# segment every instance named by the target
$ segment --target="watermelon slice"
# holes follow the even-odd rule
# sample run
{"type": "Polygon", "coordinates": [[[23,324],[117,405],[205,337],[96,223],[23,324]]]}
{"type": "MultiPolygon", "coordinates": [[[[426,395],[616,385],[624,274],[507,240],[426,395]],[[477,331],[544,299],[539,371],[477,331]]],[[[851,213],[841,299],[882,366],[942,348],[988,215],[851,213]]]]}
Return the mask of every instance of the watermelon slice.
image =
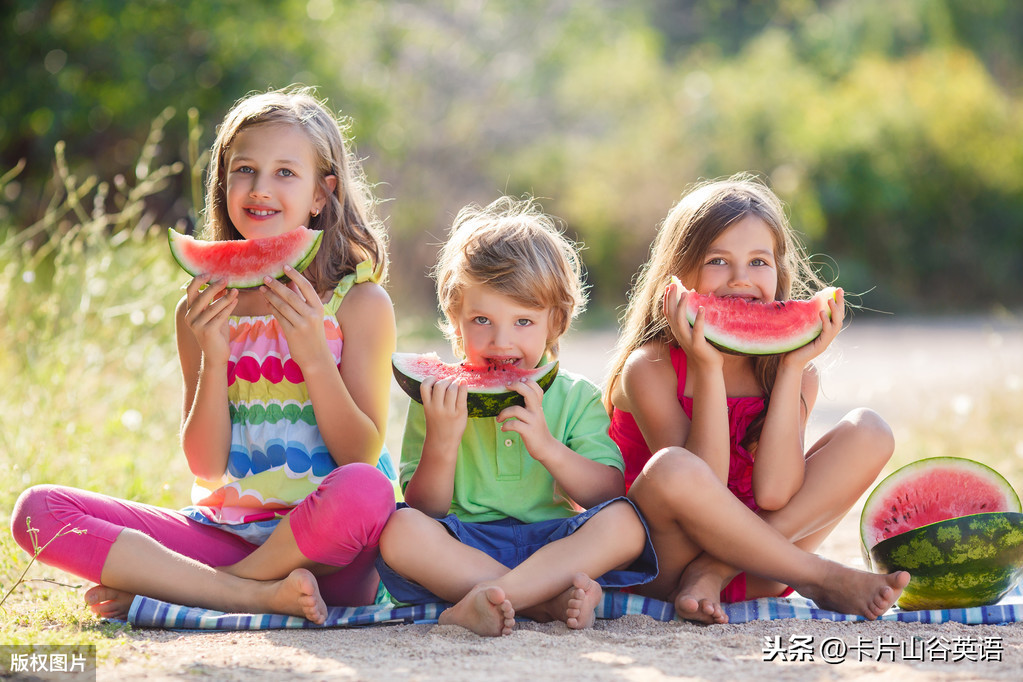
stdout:
{"type": "Polygon", "coordinates": [[[323,232],[299,227],[286,233],[269,238],[225,241],[206,241],[198,240],[169,228],[168,235],[171,253],[179,265],[193,277],[204,274],[212,274],[214,279],[226,279],[228,288],[251,288],[261,286],[266,275],[279,280],[284,277],[284,266],[289,265],[301,273],[311,262],[320,246],[323,232]]]}
{"type": "Polygon", "coordinates": [[[444,378],[455,378],[465,382],[469,392],[467,402],[469,418],[495,418],[502,410],[513,405],[524,405],[524,398],[518,393],[508,388],[509,383],[519,380],[535,380],[545,392],[557,376],[559,363],[554,361],[537,368],[529,370],[514,368],[476,368],[465,365],[444,363],[435,353],[420,354],[399,352],[392,355],[393,372],[399,386],[415,401],[421,403],[420,385],[427,377],[444,378]]]}
{"type": "Polygon", "coordinates": [[[742,355],[770,355],[788,352],[808,344],[818,337],[822,330],[821,311],[830,313],[827,301],[837,297],[838,288],[828,287],[820,291],[808,300],[789,300],[766,303],[752,302],[737,298],[722,298],[690,292],[687,298],[686,317],[690,324],[694,323],[700,307],[704,308],[704,337],[715,346],[725,352],[742,355]]]}
{"type": "Polygon", "coordinates": [[[969,459],[953,457],[938,457],[915,461],[897,470],[877,485],[868,497],[861,514],[861,543],[868,549],[884,539],[931,523],[972,514],[1004,511],[1021,512],[1021,504],[1018,496],[1006,479],[986,465],[969,459]]]}
{"type": "Polygon", "coordinates": [[[963,608],[995,603],[1015,586],[1023,575],[1023,519],[1019,497],[1006,480],[990,467],[965,458],[940,457],[920,460],[904,466],[884,479],[869,495],[861,515],[860,530],[864,558],[868,566],[882,572],[908,570],[912,578],[897,603],[903,609],[963,608]]]}

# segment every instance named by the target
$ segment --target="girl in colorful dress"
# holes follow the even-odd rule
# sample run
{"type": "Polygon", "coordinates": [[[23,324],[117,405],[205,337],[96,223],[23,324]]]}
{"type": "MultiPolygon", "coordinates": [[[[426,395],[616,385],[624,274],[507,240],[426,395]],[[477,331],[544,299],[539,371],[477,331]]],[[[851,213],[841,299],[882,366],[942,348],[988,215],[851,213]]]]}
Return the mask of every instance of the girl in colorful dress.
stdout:
{"type": "Polygon", "coordinates": [[[889,426],[872,410],[855,410],[809,448],[804,447],[805,426],[817,396],[819,376],[812,362],[832,343],[843,325],[844,301],[841,289],[821,316],[822,332],[813,343],[784,354],[756,358],[722,353],[705,339],[702,308],[691,327],[685,315],[687,297],[693,292],[767,303],[805,295],[825,286],[811,271],[773,192],[748,174],[697,186],[674,207],[662,225],[632,293],[604,400],[612,416],[611,435],[624,453],[628,490],[649,524],[660,567],[658,578],[635,591],[673,602],[680,618],[709,622],[727,621],[720,603],[786,594],[790,585],[827,608],[874,618],[890,608],[910,577],[905,572],[884,576],[853,570],[811,554],[880,473],[895,448],[889,426]]]}
{"type": "Polygon", "coordinates": [[[383,447],[390,388],[390,359],[396,336],[392,303],[381,285],[387,266],[386,244],[365,179],[335,116],[305,88],[252,95],[236,104],[219,129],[213,149],[207,191],[208,237],[215,240],[267,238],[304,226],[324,232],[319,252],[303,274],[287,268],[288,284],[266,277],[262,287],[248,290],[226,289],[226,283],[203,274],[192,279],[176,310],[176,335],[184,386],[181,443],[195,480],[192,506],[177,512],[66,487],[39,485],[22,493],[11,518],[15,539],[29,552],[32,546],[27,521],[38,533],[42,561],[99,584],[86,592],[86,601],[101,617],[125,617],[135,594],[224,611],[277,612],[324,622],[327,605],[363,605],[373,603],[379,582],[374,566],[379,535],[395,504],[392,483],[376,466],[383,447]],[[48,544],[49,539],[65,527],[85,530],[48,544]]]}

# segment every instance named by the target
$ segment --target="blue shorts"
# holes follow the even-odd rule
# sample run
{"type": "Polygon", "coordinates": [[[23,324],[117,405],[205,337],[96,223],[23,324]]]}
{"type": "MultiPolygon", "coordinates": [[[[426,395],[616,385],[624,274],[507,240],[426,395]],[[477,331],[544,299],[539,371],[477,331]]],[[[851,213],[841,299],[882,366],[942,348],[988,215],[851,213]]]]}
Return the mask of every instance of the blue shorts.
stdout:
{"type": "MultiPolygon", "coordinates": [[[[613,502],[624,501],[636,509],[632,501],[624,497],[617,497],[571,517],[528,523],[509,518],[488,522],[463,522],[453,514],[438,520],[452,536],[464,544],[481,551],[510,569],[514,568],[543,546],[571,535],[596,513],[613,502]]],[[[645,519],[635,510],[646,531],[646,541],[642,554],[627,569],[613,570],[596,579],[602,587],[617,588],[644,584],[654,579],[658,571],[656,557],[645,519]]],[[[444,601],[423,587],[401,576],[378,557],[376,565],[382,583],[395,601],[408,604],[436,603],[444,601]]]]}

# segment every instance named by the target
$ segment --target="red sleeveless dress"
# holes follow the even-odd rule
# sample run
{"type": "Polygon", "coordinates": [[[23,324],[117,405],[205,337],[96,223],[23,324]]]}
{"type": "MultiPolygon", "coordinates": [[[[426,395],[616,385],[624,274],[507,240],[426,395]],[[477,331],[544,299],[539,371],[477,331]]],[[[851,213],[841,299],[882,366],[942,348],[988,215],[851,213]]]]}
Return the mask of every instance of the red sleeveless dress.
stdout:
{"type": "MultiPolygon", "coordinates": [[[[754,500],[752,485],[753,455],[741,444],[750,425],[764,408],[764,399],[760,397],[727,398],[729,423],[730,457],[728,480],[728,489],[749,508],[755,512],[760,511],[754,500]]],[[[628,489],[642,470],[652,455],[632,414],[615,408],[612,414],[609,434],[621,450],[625,463],[625,482],[628,489]]],[[[693,399],[684,395],[687,370],[687,357],[680,347],[671,347],[670,358],[678,379],[677,397],[687,416],[692,420],[693,408],[693,399]]],[[[746,588],[745,573],[740,573],[721,592],[721,601],[728,603],[746,600],[746,588]]],[[[790,588],[782,596],[792,593],[790,588]]]]}

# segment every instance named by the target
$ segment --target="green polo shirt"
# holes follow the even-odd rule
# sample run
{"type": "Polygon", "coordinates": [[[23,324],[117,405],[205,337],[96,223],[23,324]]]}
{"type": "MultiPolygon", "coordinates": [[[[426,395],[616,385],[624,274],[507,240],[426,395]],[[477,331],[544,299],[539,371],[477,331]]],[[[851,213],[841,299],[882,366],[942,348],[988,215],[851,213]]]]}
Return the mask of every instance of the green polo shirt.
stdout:
{"type": "MultiPolygon", "coordinates": [[[[526,523],[573,516],[579,511],[559,488],[546,468],[529,455],[519,434],[511,432],[502,432],[496,418],[470,418],[460,445],[454,476],[454,491],[450,511],[466,522],[486,522],[510,517],[526,523]]],[[[609,418],[602,404],[600,390],[587,379],[561,370],[543,398],[543,408],[549,430],[553,436],[580,455],[624,471],[623,459],[617,446],[608,436],[609,418]]],[[[400,483],[405,489],[421,458],[425,434],[425,417],[422,405],[412,400],[407,414],[400,461],[400,483]]]]}

